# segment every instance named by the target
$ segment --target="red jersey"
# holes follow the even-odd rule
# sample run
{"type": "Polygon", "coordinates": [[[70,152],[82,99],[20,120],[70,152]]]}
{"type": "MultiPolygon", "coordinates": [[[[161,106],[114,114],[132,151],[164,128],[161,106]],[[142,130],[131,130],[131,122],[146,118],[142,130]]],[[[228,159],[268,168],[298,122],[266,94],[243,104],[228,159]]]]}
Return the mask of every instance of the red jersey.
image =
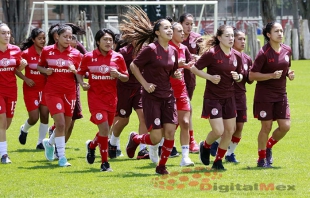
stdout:
{"type": "Polygon", "coordinates": [[[169,44],[167,51],[156,41],[143,48],[136,58],[133,60],[134,64],[142,71],[143,69],[143,76],[148,83],[152,83],[156,85],[155,92],[149,93],[143,89],[143,95],[147,97],[158,98],[169,98],[173,95],[173,91],[170,82],[170,76],[174,74],[174,73],[178,68],[178,53],[176,49],[169,44]]]}
{"type": "Polygon", "coordinates": [[[231,71],[236,71],[237,73],[241,73],[243,65],[242,56],[241,58],[241,53],[237,51],[232,48],[229,55],[226,55],[221,49],[219,45],[217,45],[204,53],[201,57],[196,63],[195,65],[200,71],[207,67],[207,73],[211,75],[218,75],[222,78],[218,84],[215,84],[210,81],[206,80],[206,86],[204,96],[203,98],[216,100],[217,99],[222,99],[229,98],[234,96],[234,84],[235,82],[232,77],[231,71]]]}
{"type": "Polygon", "coordinates": [[[0,95],[2,96],[6,96],[16,98],[17,96],[17,86],[15,73],[15,69],[20,65],[21,57],[21,51],[19,47],[14,45],[8,44],[7,48],[4,52],[0,51],[0,95]]]}
{"type": "Polygon", "coordinates": [[[37,69],[37,65],[39,60],[40,54],[39,55],[35,49],[34,45],[31,46],[31,47],[27,49],[22,52],[22,58],[26,60],[27,60],[28,64],[25,68],[25,76],[35,82],[35,84],[33,87],[29,87],[26,83],[25,81],[23,84],[23,88],[29,90],[35,90],[42,91],[45,85],[46,81],[46,77],[40,73],[37,69]]]}
{"type": "MultiPolygon", "coordinates": [[[[187,93],[186,85],[184,79],[184,75],[183,75],[182,79],[178,79],[170,77],[170,82],[173,89],[175,98],[180,98],[187,97],[188,94],[187,93]]],[[[179,45],[181,46],[176,46],[171,40],[168,44],[176,48],[178,52],[178,56],[179,60],[182,59],[186,61],[184,62],[189,62],[191,59],[191,55],[188,49],[185,45],[181,44],[179,45]]],[[[178,70],[181,70],[183,74],[184,74],[184,69],[179,68],[178,70]]]]}
{"type": "Polygon", "coordinates": [[[82,55],[78,50],[70,46],[66,48],[63,52],[60,52],[57,47],[57,42],[56,44],[44,47],[41,53],[38,65],[39,66],[51,68],[53,69],[53,73],[48,76],[46,84],[44,91],[47,94],[54,94],[52,93],[61,94],[76,94],[76,87],[75,74],[69,70],[69,65],[73,64],[77,70],[81,61],[82,55]]]}
{"type": "Polygon", "coordinates": [[[115,112],[117,103],[117,90],[116,88],[117,78],[111,77],[110,72],[112,68],[116,68],[119,72],[128,76],[129,75],[127,70],[125,61],[122,55],[112,50],[110,50],[106,56],[102,55],[98,48],[90,52],[86,53],[83,58],[80,66],[78,70],[78,74],[84,75],[89,71],[89,83],[90,87],[88,91],[88,103],[90,111],[101,109],[106,110],[110,112],[115,112]]]}
{"type": "Polygon", "coordinates": [[[243,78],[241,82],[235,82],[234,84],[235,90],[235,94],[238,95],[243,94],[247,91],[246,90],[245,84],[247,83],[251,84],[252,82],[249,81],[249,72],[251,69],[253,64],[252,61],[251,57],[244,53],[241,53],[243,62],[243,78]]]}
{"type": "Polygon", "coordinates": [[[282,101],[283,97],[286,93],[286,76],[288,72],[291,65],[291,60],[290,58],[292,54],[291,49],[288,45],[281,44],[281,50],[279,53],[273,50],[273,49],[268,42],[266,45],[261,48],[258,54],[255,59],[253,67],[251,70],[252,72],[269,73],[273,73],[277,70],[283,70],[282,75],[279,79],[273,79],[262,81],[257,81],[255,92],[254,101],[259,102],[275,102],[282,101]]]}

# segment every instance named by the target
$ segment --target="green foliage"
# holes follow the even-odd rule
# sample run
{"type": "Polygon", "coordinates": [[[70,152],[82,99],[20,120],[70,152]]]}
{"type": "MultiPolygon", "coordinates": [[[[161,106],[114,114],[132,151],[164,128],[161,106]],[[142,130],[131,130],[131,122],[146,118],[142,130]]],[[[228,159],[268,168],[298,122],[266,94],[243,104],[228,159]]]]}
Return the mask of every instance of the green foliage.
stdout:
{"type": "MultiPolygon", "coordinates": [[[[72,166],[65,168],[58,167],[57,161],[49,162],[45,159],[43,152],[35,150],[38,134],[38,125],[30,129],[26,145],[20,145],[18,141],[19,129],[27,118],[27,113],[23,102],[21,81],[19,79],[19,98],[16,109],[16,113],[11,126],[7,132],[8,152],[13,163],[6,165],[0,164],[0,191],[1,197],[124,197],[239,197],[309,197],[309,182],[310,174],[308,170],[309,146],[307,140],[309,136],[309,124],[310,111],[309,100],[310,96],[309,89],[309,60],[292,62],[292,68],[296,74],[295,81],[287,81],[287,89],[291,112],[291,129],[284,139],[273,147],[274,169],[262,169],[256,168],[257,152],[257,135],[260,129],[260,124],[252,115],[253,98],[255,83],[247,86],[248,108],[248,121],[244,127],[242,140],[236,150],[236,156],[240,163],[236,165],[223,163],[227,171],[218,173],[206,169],[200,162],[197,154],[190,154],[191,159],[195,162],[196,169],[184,169],[179,166],[181,157],[168,159],[167,167],[173,174],[166,177],[160,177],[155,174],[155,165],[148,160],[142,160],[130,159],[126,156],[109,161],[114,171],[109,173],[100,172],[100,156],[97,148],[97,159],[93,165],[87,164],[85,160],[85,141],[93,138],[98,130],[89,120],[90,115],[87,107],[86,92],[81,91],[84,118],[77,121],[71,138],[66,146],[66,155],[72,166]],[[276,190],[262,190],[253,188],[257,185],[266,185],[273,184],[278,187],[291,185],[296,190],[276,190]],[[173,190],[162,190],[160,186],[167,188],[172,185],[173,190]],[[212,189],[207,190],[206,182],[212,185],[212,189]],[[236,185],[241,185],[238,190],[236,185]]],[[[205,81],[197,76],[197,85],[192,103],[195,134],[195,139],[199,141],[204,140],[210,129],[208,120],[200,118],[202,107],[202,99],[205,85],[205,81]]],[[[130,122],[121,135],[121,147],[124,154],[129,132],[137,130],[138,122],[134,112],[130,122]]],[[[176,146],[180,152],[179,131],[176,131],[176,146]]],[[[273,130],[278,125],[274,122],[273,130]]]]}

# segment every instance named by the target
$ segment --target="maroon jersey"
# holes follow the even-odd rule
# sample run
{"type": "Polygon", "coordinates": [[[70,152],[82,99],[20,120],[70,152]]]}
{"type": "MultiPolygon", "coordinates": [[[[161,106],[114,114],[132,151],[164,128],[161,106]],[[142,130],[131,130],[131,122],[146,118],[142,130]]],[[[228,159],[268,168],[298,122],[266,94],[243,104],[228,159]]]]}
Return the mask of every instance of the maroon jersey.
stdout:
{"type": "Polygon", "coordinates": [[[152,83],[156,85],[155,91],[153,93],[149,93],[143,89],[143,95],[147,97],[166,98],[173,96],[173,91],[170,82],[170,77],[178,68],[178,53],[176,49],[169,44],[167,51],[157,42],[154,43],[152,43],[145,47],[143,49],[133,61],[136,66],[142,71],[143,69],[143,75],[145,79],[148,83],[152,83]]]}
{"type": "Polygon", "coordinates": [[[200,70],[207,68],[207,73],[211,75],[220,75],[221,79],[219,84],[215,84],[210,81],[206,80],[206,86],[204,96],[204,98],[209,99],[222,99],[229,98],[234,96],[234,84],[235,82],[232,77],[231,71],[236,71],[237,73],[241,73],[243,65],[242,56],[241,58],[241,53],[231,48],[230,54],[226,55],[221,49],[219,45],[217,45],[206,52],[202,55],[200,59],[196,62],[195,66],[200,70]]]}
{"type": "Polygon", "coordinates": [[[268,42],[266,45],[261,48],[258,54],[255,59],[253,67],[251,70],[252,72],[269,73],[273,73],[277,70],[283,70],[282,75],[279,79],[273,79],[262,81],[257,81],[255,92],[254,101],[259,102],[276,102],[281,101],[283,97],[286,93],[286,76],[288,72],[291,65],[291,60],[290,58],[292,53],[290,47],[281,43],[281,50],[279,53],[273,50],[273,49],[268,42]]]}
{"type": "Polygon", "coordinates": [[[14,45],[9,44],[4,52],[0,51],[0,95],[3,96],[17,97],[17,86],[15,73],[15,69],[20,65],[21,57],[21,52],[20,48],[14,45]]]}
{"type": "MultiPolygon", "coordinates": [[[[188,37],[188,38],[181,43],[186,46],[191,54],[193,54],[197,55],[199,51],[199,46],[197,45],[197,41],[201,36],[200,34],[193,32],[191,32],[188,37]]],[[[184,79],[187,87],[195,87],[196,83],[196,76],[188,70],[185,70],[184,73],[184,79]]]]}
{"type": "Polygon", "coordinates": [[[133,60],[133,53],[134,49],[133,45],[130,44],[130,45],[124,47],[119,50],[119,53],[123,55],[127,68],[129,75],[129,79],[127,82],[123,82],[119,80],[117,82],[117,86],[131,88],[133,89],[141,87],[141,85],[139,82],[132,73],[130,69],[130,65],[133,60]]]}
{"type": "Polygon", "coordinates": [[[39,63],[38,61],[38,66],[47,67],[53,69],[53,73],[48,76],[45,88],[44,89],[45,93],[50,94],[56,93],[59,94],[76,94],[76,87],[75,74],[69,70],[69,65],[73,64],[75,67],[77,69],[81,61],[82,56],[80,52],[76,49],[70,46],[66,48],[63,52],[60,52],[58,48],[57,49],[57,42],[56,44],[44,47],[41,53],[39,63]]]}
{"type": "Polygon", "coordinates": [[[251,57],[244,53],[241,53],[243,62],[243,78],[241,82],[235,82],[234,86],[235,88],[235,94],[238,95],[243,94],[247,91],[246,90],[245,84],[247,83],[251,84],[253,82],[249,81],[249,72],[253,65],[251,57]]]}

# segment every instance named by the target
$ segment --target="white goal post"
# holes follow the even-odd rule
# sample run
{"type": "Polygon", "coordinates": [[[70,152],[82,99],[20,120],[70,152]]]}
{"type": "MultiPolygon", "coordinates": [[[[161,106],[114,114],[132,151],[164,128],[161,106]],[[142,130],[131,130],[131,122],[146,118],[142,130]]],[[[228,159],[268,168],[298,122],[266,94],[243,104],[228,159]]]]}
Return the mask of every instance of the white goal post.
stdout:
{"type": "Polygon", "coordinates": [[[28,29],[27,33],[27,37],[29,36],[30,32],[30,30],[33,18],[33,13],[35,9],[35,5],[39,4],[44,5],[44,30],[47,34],[48,30],[48,6],[51,5],[126,5],[126,3],[129,5],[202,5],[202,6],[198,22],[197,29],[199,31],[205,5],[214,5],[214,32],[215,34],[217,30],[218,12],[218,1],[125,1],[127,2],[121,1],[46,1],[42,2],[33,2],[33,6],[31,12],[30,20],[28,29]]]}

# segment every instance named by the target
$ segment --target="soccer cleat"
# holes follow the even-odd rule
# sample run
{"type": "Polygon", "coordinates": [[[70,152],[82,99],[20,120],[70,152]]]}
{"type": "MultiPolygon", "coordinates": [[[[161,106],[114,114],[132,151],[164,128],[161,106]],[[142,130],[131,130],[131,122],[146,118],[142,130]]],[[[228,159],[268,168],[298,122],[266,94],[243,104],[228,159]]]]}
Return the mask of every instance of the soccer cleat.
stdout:
{"type": "Polygon", "coordinates": [[[204,141],[201,141],[199,144],[200,147],[199,152],[200,161],[205,165],[209,165],[210,163],[210,149],[205,148],[204,145],[204,141]]]}
{"type": "Polygon", "coordinates": [[[108,142],[108,152],[109,158],[111,158],[112,159],[117,157],[117,146],[115,146],[111,145],[110,140],[108,142]]]}
{"type": "Polygon", "coordinates": [[[138,160],[143,159],[150,159],[149,154],[149,152],[146,147],[145,148],[139,151],[137,158],[138,160]]]}
{"type": "Polygon", "coordinates": [[[58,162],[59,166],[62,167],[66,167],[71,166],[71,165],[67,160],[65,156],[64,156],[60,158],[58,162]]]}
{"type": "Polygon", "coordinates": [[[215,157],[217,153],[217,148],[218,150],[219,143],[215,141],[216,142],[212,143],[210,150],[210,154],[215,157]]]}
{"type": "Polygon", "coordinates": [[[150,145],[149,148],[150,149],[149,153],[149,157],[153,163],[157,164],[159,160],[158,152],[158,148],[159,148],[158,144],[156,145],[150,145]]]}
{"type": "Polygon", "coordinates": [[[272,152],[272,148],[267,148],[266,151],[266,157],[267,163],[272,164],[273,162],[272,152]]]}
{"type": "Polygon", "coordinates": [[[156,168],[156,173],[162,175],[169,174],[169,171],[168,173],[167,169],[165,165],[158,165],[156,168]]]}
{"type": "Polygon", "coordinates": [[[257,162],[257,167],[268,168],[272,168],[272,166],[267,162],[266,158],[264,159],[259,159],[257,162]]]}
{"type": "Polygon", "coordinates": [[[178,157],[180,155],[177,150],[176,147],[173,147],[169,157],[171,158],[176,157],[178,157]]]}
{"type": "Polygon", "coordinates": [[[228,162],[236,163],[240,163],[236,160],[235,155],[233,152],[231,155],[227,155],[225,156],[225,160],[228,162]]]}
{"type": "Polygon", "coordinates": [[[124,156],[121,150],[117,149],[116,152],[116,156],[119,157],[123,157],[124,156]]]}
{"type": "Polygon", "coordinates": [[[36,148],[38,150],[44,150],[44,147],[42,143],[41,143],[37,145],[36,148]]]}
{"type": "Polygon", "coordinates": [[[135,154],[136,148],[137,148],[139,144],[135,143],[133,139],[136,135],[138,135],[137,133],[133,132],[132,131],[129,135],[128,144],[127,142],[126,151],[127,155],[129,158],[133,158],[135,154]]]}
{"type": "Polygon", "coordinates": [[[3,154],[5,155],[2,155],[1,159],[1,163],[3,164],[7,164],[12,163],[8,155],[7,154],[3,154]]]}
{"type": "Polygon", "coordinates": [[[45,156],[48,161],[53,161],[54,159],[54,153],[55,149],[54,145],[50,145],[49,143],[49,139],[45,138],[42,143],[44,147],[45,151],[45,156]]]}
{"type": "Polygon", "coordinates": [[[26,143],[28,133],[24,132],[23,129],[24,125],[23,124],[20,128],[20,132],[19,139],[20,144],[25,145],[26,143]]]}
{"type": "Polygon", "coordinates": [[[225,170],[225,169],[222,163],[222,160],[218,160],[214,162],[212,166],[212,169],[221,170],[225,170]]]}
{"type": "Polygon", "coordinates": [[[105,172],[112,172],[113,171],[110,166],[111,165],[107,162],[105,162],[101,164],[101,166],[100,171],[105,172]]]}
{"type": "Polygon", "coordinates": [[[89,146],[91,142],[91,140],[87,140],[85,144],[86,144],[86,160],[89,164],[93,164],[95,160],[95,149],[91,149],[89,146]]]}
{"type": "Polygon", "coordinates": [[[190,166],[194,166],[194,161],[193,163],[189,157],[184,157],[186,158],[182,158],[180,165],[180,166],[185,167],[190,166]]]}
{"type": "Polygon", "coordinates": [[[192,141],[189,146],[189,152],[192,153],[199,153],[199,147],[197,143],[195,142],[197,141],[192,141]]]}

